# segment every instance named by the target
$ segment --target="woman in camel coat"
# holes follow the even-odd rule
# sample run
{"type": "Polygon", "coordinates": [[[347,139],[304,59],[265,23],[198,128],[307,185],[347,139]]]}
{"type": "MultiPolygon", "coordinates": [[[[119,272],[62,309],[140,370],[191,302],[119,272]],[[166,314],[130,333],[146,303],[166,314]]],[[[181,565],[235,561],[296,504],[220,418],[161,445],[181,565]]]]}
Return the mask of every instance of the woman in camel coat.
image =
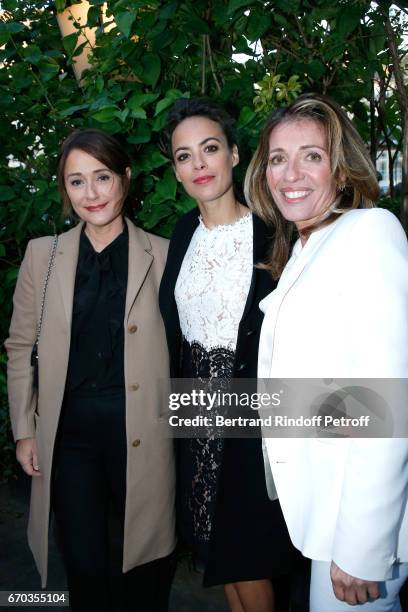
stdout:
{"type": "MultiPolygon", "coordinates": [[[[48,533],[51,506],[56,508],[57,525],[62,534],[63,553],[73,609],[84,609],[87,597],[102,610],[110,610],[102,571],[95,572],[93,592],[86,594],[84,590],[92,588],[92,567],[79,567],[89,545],[87,540],[98,519],[102,499],[112,497],[122,521],[124,574],[133,569],[135,593],[131,600],[141,602],[139,591],[150,584],[150,610],[165,610],[167,604],[154,604],[155,593],[169,590],[169,556],[174,548],[174,484],[172,442],[159,434],[158,415],[167,395],[168,358],[164,329],[158,305],[157,295],[167,252],[167,240],[145,233],[123,216],[123,201],[126,196],[130,170],[126,154],[119,158],[118,143],[110,136],[95,129],[72,134],[63,145],[61,176],[63,201],[72,205],[82,222],[59,238],[47,288],[43,321],[39,343],[39,386],[35,389],[30,359],[41,309],[42,292],[48,267],[53,238],[45,237],[30,241],[21,267],[14,298],[14,312],[7,342],[9,400],[14,438],[17,442],[17,457],[25,471],[32,476],[32,486],[28,538],[44,588],[47,579],[48,533]],[[113,271],[118,277],[124,269],[121,316],[116,335],[110,329],[113,363],[107,362],[100,350],[100,338],[112,322],[104,328],[104,309],[100,307],[101,296],[107,285],[106,267],[112,265],[120,252],[126,262],[113,271]],[[70,434],[81,436],[88,426],[96,444],[100,441],[103,453],[107,453],[105,466],[97,465],[94,477],[88,473],[88,457],[73,460],[71,468],[72,447],[67,451],[67,421],[75,419],[80,433],[70,434]],[[92,259],[102,272],[86,324],[80,329],[81,300],[87,300],[96,270],[88,270],[92,259]],[[106,469],[106,483],[102,475],[103,494],[81,501],[78,496],[86,496],[99,478],[99,470],[106,469]],[[105,417],[104,431],[98,403],[114,413],[105,417]],[[75,506],[80,507],[78,524],[67,525],[75,511],[75,506]],[[69,548],[74,537],[80,538],[79,550],[72,552],[69,548]],[[90,509],[88,525],[85,506],[98,508],[96,515],[90,509]],[[118,159],[124,159],[124,169],[117,169],[118,159]],[[123,398],[115,405],[111,400],[111,395],[123,398]],[[91,417],[85,412],[92,401],[91,417]],[[114,490],[121,481],[124,485],[119,492],[114,490]],[[120,447],[121,459],[108,453],[117,453],[120,447]],[[86,370],[86,379],[77,376],[86,370]]],[[[106,306],[112,307],[112,292],[109,286],[106,306]]],[[[97,535],[97,545],[103,548],[102,537],[97,535]]],[[[101,563],[98,557],[88,563],[101,563]]]]}

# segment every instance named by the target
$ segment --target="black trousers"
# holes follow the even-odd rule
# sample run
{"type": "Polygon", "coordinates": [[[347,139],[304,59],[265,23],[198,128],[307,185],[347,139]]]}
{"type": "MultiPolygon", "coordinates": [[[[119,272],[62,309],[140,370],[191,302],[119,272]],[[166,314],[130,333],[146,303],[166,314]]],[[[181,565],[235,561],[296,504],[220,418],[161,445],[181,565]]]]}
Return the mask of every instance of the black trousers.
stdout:
{"type": "Polygon", "coordinates": [[[97,397],[88,395],[65,396],[54,456],[54,469],[52,498],[58,536],[66,569],[71,608],[75,612],[96,609],[100,612],[110,612],[114,610],[138,612],[163,612],[167,610],[169,593],[174,571],[174,563],[172,555],[134,568],[125,574],[121,573],[126,487],[126,446],[125,393],[100,393],[97,397]]]}

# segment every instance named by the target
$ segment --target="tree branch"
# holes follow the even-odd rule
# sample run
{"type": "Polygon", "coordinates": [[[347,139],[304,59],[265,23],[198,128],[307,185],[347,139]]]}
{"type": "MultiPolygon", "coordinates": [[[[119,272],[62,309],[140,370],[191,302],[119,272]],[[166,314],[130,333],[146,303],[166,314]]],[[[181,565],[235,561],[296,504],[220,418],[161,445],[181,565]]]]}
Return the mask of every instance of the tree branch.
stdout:
{"type": "Polygon", "coordinates": [[[293,16],[297,27],[307,49],[308,48],[313,48],[313,44],[309,41],[308,40],[302,26],[301,21],[297,16],[293,16]]]}
{"type": "Polygon", "coordinates": [[[202,35],[202,61],[201,88],[201,94],[203,95],[205,94],[206,80],[206,35],[202,35]]]}
{"type": "Polygon", "coordinates": [[[216,74],[214,65],[213,61],[212,52],[211,48],[209,35],[205,35],[206,37],[207,43],[208,53],[210,64],[211,71],[213,76],[216,88],[218,93],[222,92],[221,91],[221,87],[216,74]]]}

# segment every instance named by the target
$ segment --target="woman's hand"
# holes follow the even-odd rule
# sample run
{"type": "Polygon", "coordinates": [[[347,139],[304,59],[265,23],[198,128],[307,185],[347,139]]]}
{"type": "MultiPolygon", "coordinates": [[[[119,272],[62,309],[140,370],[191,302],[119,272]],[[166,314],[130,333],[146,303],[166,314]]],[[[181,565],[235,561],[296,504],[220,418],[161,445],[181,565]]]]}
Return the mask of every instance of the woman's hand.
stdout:
{"type": "Polygon", "coordinates": [[[377,599],[380,595],[378,582],[359,579],[348,574],[339,568],[334,561],[332,560],[330,573],[334,592],[336,596],[340,601],[344,601],[350,605],[354,605],[367,602],[370,599],[377,599]]]}
{"type": "Polygon", "coordinates": [[[38,464],[36,442],[35,438],[25,438],[17,441],[16,448],[16,457],[21,466],[25,473],[31,476],[40,476],[41,474],[40,469],[38,464]]]}

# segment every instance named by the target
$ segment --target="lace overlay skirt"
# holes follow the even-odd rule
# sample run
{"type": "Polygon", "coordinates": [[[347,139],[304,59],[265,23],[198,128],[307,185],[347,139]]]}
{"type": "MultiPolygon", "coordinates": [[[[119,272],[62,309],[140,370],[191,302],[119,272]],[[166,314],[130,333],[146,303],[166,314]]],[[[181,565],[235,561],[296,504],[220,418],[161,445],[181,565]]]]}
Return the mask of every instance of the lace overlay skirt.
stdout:
{"type": "MultiPolygon", "coordinates": [[[[183,539],[201,561],[208,560],[208,552],[211,535],[217,489],[222,461],[224,440],[216,437],[209,430],[209,437],[184,439],[179,441],[179,453],[178,506],[179,528],[183,539]]],[[[183,378],[222,379],[229,380],[232,375],[235,356],[235,352],[227,348],[221,347],[215,347],[208,351],[198,342],[189,343],[184,339],[182,354],[182,365],[181,369],[183,378]]]]}

